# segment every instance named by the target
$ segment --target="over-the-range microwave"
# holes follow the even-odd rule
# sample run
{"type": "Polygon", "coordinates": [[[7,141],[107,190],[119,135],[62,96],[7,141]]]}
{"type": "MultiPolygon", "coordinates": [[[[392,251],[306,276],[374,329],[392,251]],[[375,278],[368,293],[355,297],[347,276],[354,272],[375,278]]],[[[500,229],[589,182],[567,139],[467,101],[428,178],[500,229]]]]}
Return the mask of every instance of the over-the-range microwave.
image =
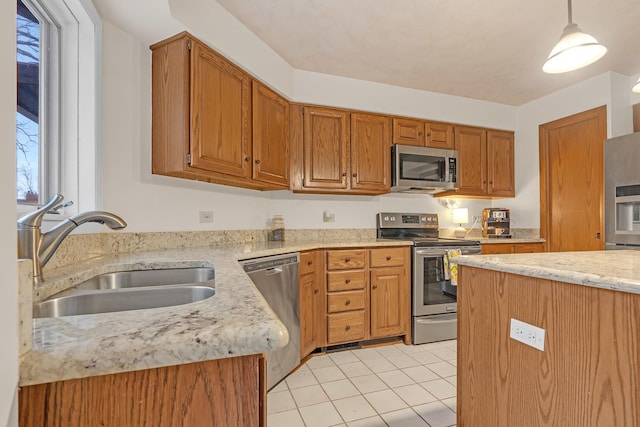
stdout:
{"type": "Polygon", "coordinates": [[[391,147],[392,192],[406,192],[434,194],[445,191],[457,190],[457,161],[458,155],[457,151],[441,149],[403,145],[398,144],[391,147]]]}

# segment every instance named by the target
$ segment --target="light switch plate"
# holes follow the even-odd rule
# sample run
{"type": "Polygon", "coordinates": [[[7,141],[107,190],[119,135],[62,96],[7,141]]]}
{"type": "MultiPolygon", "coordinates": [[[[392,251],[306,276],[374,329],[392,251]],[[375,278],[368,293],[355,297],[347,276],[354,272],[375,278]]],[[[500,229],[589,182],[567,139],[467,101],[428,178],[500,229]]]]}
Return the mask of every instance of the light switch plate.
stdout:
{"type": "Polygon", "coordinates": [[[511,318],[510,329],[510,337],[513,339],[535,348],[544,352],[545,330],[530,324],[511,318]]]}

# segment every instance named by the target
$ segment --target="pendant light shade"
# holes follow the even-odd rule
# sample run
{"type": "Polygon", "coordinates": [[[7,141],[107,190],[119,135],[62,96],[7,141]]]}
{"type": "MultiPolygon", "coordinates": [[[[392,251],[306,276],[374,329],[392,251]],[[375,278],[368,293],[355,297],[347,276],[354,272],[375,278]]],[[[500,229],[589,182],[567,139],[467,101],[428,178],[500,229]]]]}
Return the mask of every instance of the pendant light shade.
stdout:
{"type": "Polygon", "coordinates": [[[553,74],[566,72],[575,70],[596,62],[606,54],[607,48],[601,44],[592,36],[581,31],[579,27],[572,22],[571,4],[571,0],[568,0],[569,24],[565,27],[560,40],[552,50],[548,58],[543,67],[544,72],[553,74]]]}
{"type": "Polygon", "coordinates": [[[633,86],[632,91],[636,93],[640,93],[640,78],[639,78],[637,83],[633,86]]]}

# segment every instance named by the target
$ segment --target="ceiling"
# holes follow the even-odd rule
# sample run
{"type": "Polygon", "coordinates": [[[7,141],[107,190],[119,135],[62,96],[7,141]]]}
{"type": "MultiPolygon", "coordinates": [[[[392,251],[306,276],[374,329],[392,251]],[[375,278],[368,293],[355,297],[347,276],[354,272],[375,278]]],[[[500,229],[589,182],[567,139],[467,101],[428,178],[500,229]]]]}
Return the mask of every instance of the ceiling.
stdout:
{"type": "Polygon", "coordinates": [[[542,72],[541,67],[567,24],[567,4],[564,0],[270,0],[217,0],[220,4],[260,38],[294,68],[311,71],[517,106],[594,76],[611,71],[631,76],[640,73],[640,3],[636,0],[573,0],[573,21],[608,47],[609,51],[602,60],[583,69],[559,75],[549,75],[542,72]]]}

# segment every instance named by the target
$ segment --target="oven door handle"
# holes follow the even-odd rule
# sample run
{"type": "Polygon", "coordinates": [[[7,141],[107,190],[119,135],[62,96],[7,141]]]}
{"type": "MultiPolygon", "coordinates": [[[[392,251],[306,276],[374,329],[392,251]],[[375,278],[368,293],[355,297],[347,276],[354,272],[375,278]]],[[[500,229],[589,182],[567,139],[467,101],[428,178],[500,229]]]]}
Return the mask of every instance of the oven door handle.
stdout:
{"type": "Polygon", "coordinates": [[[433,320],[420,319],[416,319],[416,323],[421,324],[429,324],[448,323],[452,323],[458,321],[456,320],[458,319],[454,318],[453,319],[433,320]]]}

